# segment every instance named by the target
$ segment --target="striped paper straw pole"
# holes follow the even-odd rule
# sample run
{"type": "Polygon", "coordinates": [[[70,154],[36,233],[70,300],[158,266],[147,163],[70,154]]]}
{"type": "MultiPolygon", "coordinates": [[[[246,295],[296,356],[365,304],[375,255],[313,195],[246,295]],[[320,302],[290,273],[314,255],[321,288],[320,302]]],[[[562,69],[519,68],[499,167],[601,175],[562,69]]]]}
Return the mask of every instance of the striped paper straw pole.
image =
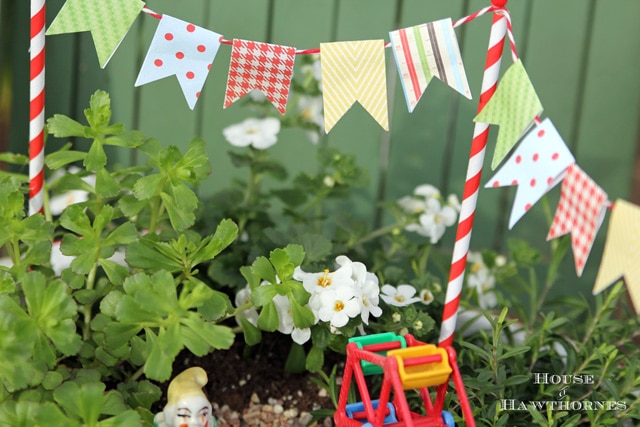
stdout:
{"type": "Polygon", "coordinates": [[[29,149],[29,178],[30,182],[29,203],[29,216],[43,211],[44,165],[44,114],[45,86],[45,32],[46,10],[45,0],[31,0],[30,37],[30,123],[29,136],[30,140],[29,149]]]}
{"type": "MultiPolygon", "coordinates": [[[[439,345],[444,346],[452,345],[461,293],[462,289],[471,234],[476,208],[479,188],[489,131],[489,124],[477,123],[475,125],[462,201],[453,254],[441,326],[439,345]]],[[[501,12],[497,11],[494,15],[490,35],[489,46],[483,78],[478,111],[481,111],[496,91],[507,28],[507,20],[501,12]]]]}

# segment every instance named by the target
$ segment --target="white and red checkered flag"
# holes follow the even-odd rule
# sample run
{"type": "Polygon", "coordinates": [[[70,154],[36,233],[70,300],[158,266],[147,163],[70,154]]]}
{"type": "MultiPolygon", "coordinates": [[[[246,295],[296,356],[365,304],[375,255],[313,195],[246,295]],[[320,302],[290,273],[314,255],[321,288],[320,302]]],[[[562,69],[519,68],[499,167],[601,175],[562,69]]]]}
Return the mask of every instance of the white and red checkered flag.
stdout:
{"type": "Polygon", "coordinates": [[[233,43],[224,104],[225,109],[252,90],[257,89],[263,92],[268,100],[276,107],[281,114],[285,114],[287,101],[292,77],[296,49],[291,47],[238,39],[234,39],[233,43]]]}
{"type": "Polygon", "coordinates": [[[607,207],[610,203],[607,194],[576,164],[572,164],[568,169],[562,184],[560,199],[547,239],[548,240],[570,233],[577,275],[581,276],[596,235],[602,223],[607,207]]]}

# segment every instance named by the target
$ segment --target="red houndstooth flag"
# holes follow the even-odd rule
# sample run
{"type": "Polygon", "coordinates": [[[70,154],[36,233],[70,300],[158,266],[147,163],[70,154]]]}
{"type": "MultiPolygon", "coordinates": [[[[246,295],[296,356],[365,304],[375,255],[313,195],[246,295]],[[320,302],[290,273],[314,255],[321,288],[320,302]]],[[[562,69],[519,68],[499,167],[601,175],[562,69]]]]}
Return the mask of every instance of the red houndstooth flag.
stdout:
{"type": "Polygon", "coordinates": [[[562,184],[560,199],[547,239],[548,240],[570,233],[576,269],[578,276],[582,274],[584,267],[597,233],[604,218],[606,206],[610,204],[607,194],[576,164],[572,164],[568,169],[562,184]]]}
{"type": "Polygon", "coordinates": [[[293,70],[296,48],[258,42],[234,39],[232,49],[224,106],[226,108],[255,88],[261,90],[269,101],[276,107],[281,114],[285,114],[286,107],[293,70]]]}

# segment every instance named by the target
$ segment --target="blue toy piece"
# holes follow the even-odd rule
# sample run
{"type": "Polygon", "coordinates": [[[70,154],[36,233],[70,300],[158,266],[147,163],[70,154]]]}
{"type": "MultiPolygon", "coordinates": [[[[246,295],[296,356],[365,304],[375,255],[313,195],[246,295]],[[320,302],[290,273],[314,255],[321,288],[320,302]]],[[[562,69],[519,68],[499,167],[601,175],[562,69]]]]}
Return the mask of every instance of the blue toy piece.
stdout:
{"type": "Polygon", "coordinates": [[[447,427],[455,427],[455,423],[453,415],[450,412],[446,411],[442,411],[442,417],[444,422],[447,427]]]}
{"type": "MultiPolygon", "coordinates": [[[[352,419],[358,419],[365,420],[366,416],[364,412],[364,402],[359,402],[355,403],[346,405],[345,410],[347,416],[352,419]]],[[[391,402],[387,402],[387,406],[389,413],[385,416],[384,421],[384,425],[397,422],[397,420],[395,408],[391,402]]],[[[379,400],[373,400],[371,401],[374,411],[378,409],[379,400]]]]}

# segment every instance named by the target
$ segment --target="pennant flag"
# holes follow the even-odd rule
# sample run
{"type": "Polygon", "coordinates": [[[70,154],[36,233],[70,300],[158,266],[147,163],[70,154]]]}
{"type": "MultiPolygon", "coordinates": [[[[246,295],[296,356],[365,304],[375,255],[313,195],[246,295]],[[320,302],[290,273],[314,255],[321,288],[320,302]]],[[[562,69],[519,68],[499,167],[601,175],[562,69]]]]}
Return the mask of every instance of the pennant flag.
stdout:
{"type": "Polygon", "coordinates": [[[320,47],[321,55],[321,72],[323,88],[323,100],[325,123],[325,132],[329,132],[337,122],[357,100],[384,129],[388,131],[388,118],[384,40],[368,40],[366,41],[356,41],[325,43],[321,43],[320,47]]]}
{"type": "Polygon", "coordinates": [[[605,213],[605,208],[609,203],[607,194],[575,163],[568,168],[562,184],[560,200],[549,232],[547,236],[547,241],[571,232],[571,238],[577,275],[581,276],[596,235],[602,223],[605,213]]]}
{"type": "Polygon", "coordinates": [[[265,43],[235,39],[233,43],[224,106],[226,108],[254,89],[260,89],[269,101],[276,107],[281,114],[285,114],[286,106],[292,77],[296,48],[265,43]]]}
{"type": "Polygon", "coordinates": [[[134,86],[140,86],[172,75],[176,76],[190,108],[194,108],[219,47],[221,35],[216,33],[170,16],[163,15],[157,28],[134,86]]]}
{"type": "Polygon", "coordinates": [[[508,186],[518,186],[509,222],[509,229],[545,194],[561,181],[567,168],[576,161],[549,118],[537,126],[523,139],[514,152],[498,171],[488,182],[484,188],[508,186]]]}
{"type": "Polygon", "coordinates": [[[521,61],[519,59],[506,71],[498,86],[494,95],[478,115],[474,118],[475,122],[500,125],[500,127],[491,168],[495,169],[521,137],[532,124],[535,118],[542,112],[543,108],[521,61]]]}
{"type": "Polygon", "coordinates": [[[45,34],[50,35],[90,31],[92,36],[101,68],[104,68],[123,39],[136,18],[144,6],[144,2],[137,0],[67,0],[45,34]]]}
{"type": "Polygon", "coordinates": [[[401,80],[409,112],[412,112],[432,78],[436,77],[471,100],[471,95],[462,60],[457,39],[451,19],[447,18],[442,20],[389,32],[392,48],[401,80]]]}
{"type": "Polygon", "coordinates": [[[640,207],[623,200],[617,200],[612,210],[603,256],[593,291],[594,295],[606,289],[619,279],[623,278],[630,294],[635,311],[640,315],[640,263],[637,258],[640,253],[640,207]]]}

